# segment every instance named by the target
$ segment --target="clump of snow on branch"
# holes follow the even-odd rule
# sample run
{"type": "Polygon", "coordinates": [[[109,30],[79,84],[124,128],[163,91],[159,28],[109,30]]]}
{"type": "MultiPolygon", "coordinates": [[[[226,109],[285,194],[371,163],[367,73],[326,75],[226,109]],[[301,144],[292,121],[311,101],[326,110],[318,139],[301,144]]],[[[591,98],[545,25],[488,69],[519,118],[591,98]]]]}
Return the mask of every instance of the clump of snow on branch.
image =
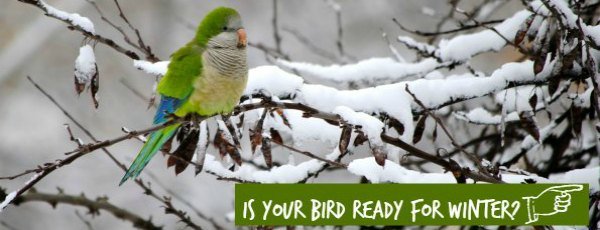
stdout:
{"type": "Polygon", "coordinates": [[[48,15],[53,16],[59,19],[68,21],[74,25],[80,27],[87,32],[91,34],[95,34],[94,24],[93,24],[91,20],[76,13],[68,13],[57,9],[49,5],[42,0],[39,0],[39,4],[45,9],[46,9],[48,15]]]}
{"type": "Polygon", "coordinates": [[[518,12],[511,17],[505,20],[500,24],[495,26],[494,29],[501,35],[499,35],[494,31],[488,29],[477,33],[462,35],[457,36],[449,40],[442,40],[439,45],[438,56],[445,61],[465,61],[477,54],[488,51],[497,51],[504,47],[507,43],[505,38],[512,41],[521,24],[531,15],[531,11],[523,10],[518,12]]]}
{"type": "Polygon", "coordinates": [[[154,63],[142,60],[133,60],[133,64],[136,68],[153,75],[165,75],[167,71],[168,63],[169,65],[170,61],[162,61],[154,63]]]}
{"type": "Polygon", "coordinates": [[[437,49],[433,46],[425,43],[422,43],[418,42],[411,37],[405,36],[399,36],[398,35],[397,40],[408,47],[416,49],[420,51],[425,52],[428,54],[433,54],[435,53],[437,49]]]}
{"type": "Polygon", "coordinates": [[[92,46],[88,45],[85,45],[80,48],[78,56],[75,61],[75,70],[74,72],[76,88],[78,93],[82,92],[87,84],[91,81],[94,76],[98,74],[97,69],[96,61],[94,53],[92,46]]]}
{"type": "Polygon", "coordinates": [[[324,66],[315,64],[300,62],[293,62],[282,60],[278,60],[279,65],[296,70],[303,74],[320,79],[335,82],[362,82],[395,81],[402,80],[403,78],[429,72],[441,65],[434,59],[430,58],[417,63],[401,63],[391,58],[370,58],[353,64],[324,66]]]}
{"type": "Polygon", "coordinates": [[[303,83],[303,79],[293,74],[291,74],[275,66],[258,66],[260,67],[253,68],[249,70],[249,78],[246,89],[244,93],[246,95],[254,94],[255,93],[259,93],[261,89],[265,89],[264,85],[265,86],[272,85],[276,87],[269,87],[268,92],[274,95],[280,96],[280,97],[295,93],[295,91],[301,87],[303,83]]]}
{"type": "Polygon", "coordinates": [[[354,126],[360,126],[362,131],[366,134],[370,141],[375,144],[381,146],[383,145],[380,135],[385,125],[378,119],[372,116],[365,113],[360,112],[356,112],[349,108],[345,106],[339,106],[334,109],[333,113],[340,115],[341,119],[354,126]]]}
{"type": "Polygon", "coordinates": [[[455,183],[456,180],[451,173],[422,173],[407,169],[392,161],[388,160],[387,159],[383,167],[376,163],[374,156],[365,158],[353,160],[348,166],[348,171],[358,176],[363,176],[373,183],[384,183],[388,182],[397,183],[455,183]]]}
{"type": "Polygon", "coordinates": [[[572,170],[565,173],[555,174],[551,175],[549,178],[550,181],[556,183],[585,183],[589,184],[590,191],[593,193],[594,192],[600,191],[600,182],[598,179],[598,174],[600,171],[600,167],[590,167],[592,168],[576,169],[572,170]]]}
{"type": "MultiPolygon", "coordinates": [[[[292,165],[288,164],[277,167],[274,167],[267,171],[259,170],[253,166],[246,164],[240,166],[238,170],[232,172],[220,162],[216,160],[214,156],[207,154],[204,163],[204,167],[207,172],[215,174],[225,178],[242,180],[244,181],[262,183],[297,183],[307,178],[309,174],[316,173],[324,167],[325,163],[315,159],[309,160],[296,165],[292,165]]],[[[339,156],[339,152],[337,149],[332,152],[325,157],[332,160],[339,156]]]]}
{"type": "Polygon", "coordinates": [[[0,203],[0,211],[1,213],[3,209],[6,208],[7,205],[11,203],[14,198],[16,197],[17,191],[13,191],[7,195],[2,203],[0,203]]]}
{"type": "MultiPolygon", "coordinates": [[[[460,111],[455,112],[454,114],[456,118],[477,124],[496,125],[500,124],[502,119],[501,115],[493,115],[488,111],[482,108],[475,108],[467,113],[460,111]]],[[[505,117],[504,122],[516,121],[520,120],[517,113],[510,113],[505,117]]]]}

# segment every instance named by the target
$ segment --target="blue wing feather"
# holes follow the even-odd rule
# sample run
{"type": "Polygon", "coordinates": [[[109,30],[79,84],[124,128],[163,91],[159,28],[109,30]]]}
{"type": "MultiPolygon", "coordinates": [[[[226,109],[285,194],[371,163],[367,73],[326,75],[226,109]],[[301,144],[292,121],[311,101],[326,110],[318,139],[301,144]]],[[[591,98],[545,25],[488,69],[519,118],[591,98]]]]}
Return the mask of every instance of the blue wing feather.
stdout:
{"type": "MultiPolygon", "coordinates": [[[[179,126],[179,124],[174,124],[172,125],[152,133],[151,133],[147,141],[136,157],[119,184],[120,186],[128,179],[137,177],[148,163],[151,159],[174,134],[179,126]]],[[[161,95],[161,99],[153,121],[154,124],[162,124],[168,120],[168,115],[174,113],[181,105],[184,100],[178,98],[161,95]]]]}
{"type": "Polygon", "coordinates": [[[173,114],[181,105],[183,100],[178,98],[162,95],[161,98],[159,105],[154,118],[154,124],[159,124],[164,122],[167,121],[167,117],[169,114],[173,114]]]}

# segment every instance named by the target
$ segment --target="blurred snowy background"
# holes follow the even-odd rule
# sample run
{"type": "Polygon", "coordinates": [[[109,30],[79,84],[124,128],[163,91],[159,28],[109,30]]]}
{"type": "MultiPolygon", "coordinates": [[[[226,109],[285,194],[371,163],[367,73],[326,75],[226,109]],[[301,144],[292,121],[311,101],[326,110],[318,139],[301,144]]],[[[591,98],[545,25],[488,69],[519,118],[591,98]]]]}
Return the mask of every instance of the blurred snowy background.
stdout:
{"type": "MultiPolygon", "coordinates": [[[[25,79],[30,76],[49,92],[78,120],[101,140],[122,135],[121,126],[136,129],[148,127],[155,110],[146,108],[148,103],[138,98],[123,82],[150,97],[154,78],[134,68],[130,59],[100,44],[96,46],[96,57],[101,77],[100,108],[94,109],[88,93],[78,97],[73,89],[73,64],[82,43],[82,34],[67,29],[64,23],[44,16],[37,8],[13,0],[1,2],[0,11],[0,176],[12,175],[62,157],[64,153],[77,147],[69,140],[63,125],[72,122],[25,79]]],[[[188,25],[195,26],[210,9],[223,5],[235,8],[241,13],[251,43],[273,47],[273,0],[242,1],[160,0],[142,1],[121,1],[122,7],[132,24],[139,29],[144,40],[161,60],[167,60],[170,53],[188,41],[195,33],[188,25]]],[[[433,31],[436,25],[448,12],[448,1],[430,0],[383,1],[340,1],[343,33],[343,45],[350,62],[373,57],[393,56],[381,34],[386,32],[394,45],[407,60],[414,61],[415,54],[393,40],[397,35],[405,35],[391,20],[395,17],[406,26],[423,31],[433,31]]],[[[84,194],[91,198],[107,195],[112,203],[137,213],[143,217],[151,216],[154,223],[171,227],[185,228],[174,216],[164,215],[159,203],[150,199],[133,183],[117,186],[123,173],[102,153],[98,151],[82,158],[71,165],[57,171],[36,186],[37,191],[55,193],[58,187],[70,194],[84,194]]],[[[333,65],[332,60],[319,56],[286,30],[295,30],[310,40],[311,44],[338,56],[336,47],[337,31],[335,13],[325,1],[278,1],[278,22],[282,51],[290,56],[291,60],[333,65]]],[[[162,187],[171,189],[222,225],[233,227],[224,217],[233,210],[233,183],[215,180],[214,176],[204,174],[194,177],[191,169],[176,177],[165,166],[165,157],[157,155],[141,176],[152,182],[152,187],[160,194],[167,194],[162,187]]],[[[47,203],[28,202],[17,208],[9,208],[0,213],[1,229],[86,229],[86,224],[76,216],[75,210],[85,214],[85,209],[59,204],[54,211],[47,203]]],[[[56,8],[88,17],[94,22],[98,33],[111,38],[120,44],[125,44],[120,34],[101,21],[98,14],[88,2],[81,0],[47,0],[56,8]]],[[[491,71],[507,60],[515,59],[513,50],[505,50],[501,53],[480,55],[471,61],[472,66],[481,71],[491,71]]],[[[84,216],[97,229],[132,229],[131,223],[119,220],[108,214],[104,213],[96,217],[84,216]]],[[[110,151],[122,161],[129,163],[142,145],[137,141],[131,140],[109,147],[110,151]]],[[[522,7],[518,1],[506,1],[488,17],[494,19],[506,18],[522,7]]],[[[335,172],[319,177],[317,181],[334,182],[358,182],[360,178],[345,172],[335,172]]],[[[269,63],[263,51],[250,46],[248,62],[251,68],[269,63]]],[[[98,0],[98,4],[108,18],[116,22],[122,22],[112,1],[98,0]]],[[[1,181],[0,186],[10,189],[21,186],[28,178],[24,177],[13,181],[1,181]]],[[[483,1],[460,1],[459,7],[467,10],[483,1]]],[[[87,142],[91,141],[80,130],[72,126],[75,135],[87,142]]],[[[191,218],[204,226],[210,226],[190,211],[191,218]]],[[[320,146],[316,143],[307,149],[320,154],[320,146]]],[[[451,21],[441,28],[456,28],[451,21]]],[[[176,201],[183,209],[190,210],[176,201]]]]}

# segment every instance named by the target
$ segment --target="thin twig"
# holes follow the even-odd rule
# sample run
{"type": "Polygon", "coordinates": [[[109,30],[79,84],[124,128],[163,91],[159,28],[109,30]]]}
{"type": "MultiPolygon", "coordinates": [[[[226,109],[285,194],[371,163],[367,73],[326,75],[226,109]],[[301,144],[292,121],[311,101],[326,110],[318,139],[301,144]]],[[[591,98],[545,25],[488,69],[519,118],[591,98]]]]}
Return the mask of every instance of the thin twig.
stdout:
{"type": "Polygon", "coordinates": [[[93,230],[93,226],[92,226],[91,222],[83,217],[78,210],[75,210],[75,213],[78,218],[85,224],[88,230],[93,230]]]}
{"type": "Polygon", "coordinates": [[[474,172],[466,168],[462,168],[454,164],[450,161],[447,161],[442,158],[426,152],[415,147],[395,137],[389,136],[382,132],[381,135],[382,140],[387,143],[395,146],[405,150],[411,154],[418,157],[429,161],[444,168],[445,169],[451,171],[455,176],[459,175],[463,175],[476,181],[482,181],[490,183],[506,183],[498,179],[478,172],[474,172]]]}
{"type": "Polygon", "coordinates": [[[40,193],[38,192],[31,191],[22,195],[18,199],[18,203],[37,201],[42,202],[46,202],[52,205],[61,204],[69,204],[71,205],[87,207],[92,214],[99,214],[99,210],[103,210],[120,219],[133,223],[134,227],[145,229],[162,229],[162,227],[157,226],[149,220],[143,218],[134,213],[114,205],[108,202],[108,198],[104,197],[100,197],[95,200],[88,199],[84,196],[76,196],[59,193],[59,194],[40,193]]]}
{"type": "Polygon", "coordinates": [[[123,11],[118,1],[119,0],[114,0],[115,5],[116,5],[119,12],[119,16],[124,20],[129,27],[130,29],[134,31],[138,40],[138,45],[141,49],[142,52],[146,55],[146,59],[153,62],[157,62],[160,61],[152,51],[150,46],[146,45],[142,38],[138,29],[132,25],[123,12],[123,11]]]}
{"type": "Polygon", "coordinates": [[[54,18],[63,22],[69,25],[69,29],[73,30],[78,31],[83,34],[87,38],[89,38],[106,45],[112,48],[116,51],[125,55],[134,60],[138,60],[141,58],[133,51],[125,48],[119,45],[110,39],[97,34],[93,34],[81,27],[72,23],[71,21],[64,19],[58,17],[54,15],[48,13],[48,9],[38,0],[18,0],[21,2],[33,5],[45,12],[46,16],[54,18]]]}
{"type": "Polygon", "coordinates": [[[401,29],[404,31],[417,35],[426,37],[443,35],[455,33],[473,29],[480,28],[483,26],[487,25],[500,23],[504,21],[506,19],[500,19],[481,22],[479,24],[467,25],[462,25],[461,27],[454,29],[442,31],[430,32],[415,30],[410,29],[401,24],[396,18],[392,18],[393,22],[401,29]]]}
{"type": "Polygon", "coordinates": [[[273,10],[272,25],[274,41],[275,41],[275,49],[278,53],[282,53],[281,44],[281,37],[279,33],[278,18],[278,0],[273,0],[272,2],[273,10]]]}
{"type": "MultiPolygon", "coordinates": [[[[349,167],[345,164],[329,160],[318,156],[310,152],[306,151],[300,150],[291,146],[287,145],[283,143],[280,143],[276,141],[271,141],[274,143],[287,149],[292,151],[306,156],[312,158],[326,163],[333,166],[341,168],[345,168],[349,167]]],[[[267,137],[262,137],[265,138],[267,137]]]]}
{"type": "Polygon", "coordinates": [[[441,119],[434,114],[434,113],[427,109],[425,105],[410,91],[408,84],[405,86],[405,90],[422,109],[431,117],[435,119],[437,123],[442,129],[451,142],[454,147],[458,149],[462,152],[476,165],[479,170],[487,174],[489,174],[488,170],[481,163],[481,159],[477,156],[471,153],[466,151],[462,146],[463,145],[458,144],[454,138],[448,130],[441,119]]]}

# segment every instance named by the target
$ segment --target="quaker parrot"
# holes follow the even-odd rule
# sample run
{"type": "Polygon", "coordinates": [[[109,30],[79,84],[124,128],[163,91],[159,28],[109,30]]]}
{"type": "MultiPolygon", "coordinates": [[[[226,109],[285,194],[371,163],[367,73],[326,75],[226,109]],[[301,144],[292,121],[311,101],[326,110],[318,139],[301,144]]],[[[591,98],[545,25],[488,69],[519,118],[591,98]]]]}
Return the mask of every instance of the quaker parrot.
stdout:
{"type": "MultiPolygon", "coordinates": [[[[157,89],[161,96],[160,102],[154,118],[154,124],[161,124],[168,121],[172,116],[183,117],[192,114],[203,116],[228,113],[237,105],[246,86],[248,72],[246,46],[246,33],[242,25],[241,17],[236,10],[225,7],[219,7],[208,13],[199,25],[194,38],[184,46],[172,54],[170,60],[166,74],[159,82],[157,89]]],[[[172,138],[181,124],[176,123],[150,134],[146,142],[120,182],[121,186],[128,178],[136,178],[154,155],[172,138]]]]}

